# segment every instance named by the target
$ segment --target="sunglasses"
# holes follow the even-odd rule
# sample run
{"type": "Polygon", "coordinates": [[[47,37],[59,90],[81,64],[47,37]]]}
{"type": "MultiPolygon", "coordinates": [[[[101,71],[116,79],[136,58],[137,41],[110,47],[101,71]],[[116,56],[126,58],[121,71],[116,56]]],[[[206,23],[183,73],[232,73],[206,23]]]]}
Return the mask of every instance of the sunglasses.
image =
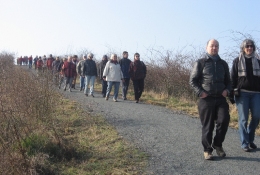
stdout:
{"type": "Polygon", "coordinates": [[[245,48],[251,48],[249,47],[253,48],[253,45],[246,45],[245,48]]]}

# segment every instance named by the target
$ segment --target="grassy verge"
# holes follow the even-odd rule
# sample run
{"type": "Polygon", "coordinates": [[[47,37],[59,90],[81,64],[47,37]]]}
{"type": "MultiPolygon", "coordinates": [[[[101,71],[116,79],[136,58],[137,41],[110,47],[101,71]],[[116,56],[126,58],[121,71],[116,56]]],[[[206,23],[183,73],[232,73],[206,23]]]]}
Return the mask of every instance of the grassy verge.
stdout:
{"type": "Polygon", "coordinates": [[[92,116],[80,109],[76,102],[71,101],[61,98],[60,103],[55,112],[59,125],[59,134],[64,136],[63,139],[66,151],[63,153],[67,155],[67,157],[61,161],[57,161],[57,158],[53,159],[50,159],[50,163],[45,169],[56,174],[78,175],[83,174],[144,174],[143,170],[146,165],[147,156],[120,137],[114,128],[106,123],[106,121],[100,116],[92,116]]]}

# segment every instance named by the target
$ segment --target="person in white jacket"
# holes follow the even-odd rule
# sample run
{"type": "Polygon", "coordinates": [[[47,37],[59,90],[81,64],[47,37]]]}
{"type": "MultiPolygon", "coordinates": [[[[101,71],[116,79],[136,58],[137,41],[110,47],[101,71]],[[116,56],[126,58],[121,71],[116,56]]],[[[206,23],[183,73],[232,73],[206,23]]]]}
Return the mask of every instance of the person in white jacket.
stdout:
{"type": "Polygon", "coordinates": [[[114,85],[114,92],[113,101],[117,102],[118,93],[121,81],[125,81],[123,79],[123,73],[122,73],[120,65],[117,60],[117,56],[116,54],[112,54],[110,59],[111,60],[107,62],[105,68],[103,72],[103,79],[107,81],[107,90],[105,99],[108,100],[109,98],[110,93],[113,85],[114,85]]]}

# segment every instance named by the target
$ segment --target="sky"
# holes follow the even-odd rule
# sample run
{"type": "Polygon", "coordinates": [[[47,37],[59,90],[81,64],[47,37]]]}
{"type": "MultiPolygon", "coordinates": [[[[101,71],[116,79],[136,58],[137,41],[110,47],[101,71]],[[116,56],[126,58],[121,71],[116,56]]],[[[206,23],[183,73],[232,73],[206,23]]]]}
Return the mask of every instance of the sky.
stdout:
{"type": "Polygon", "coordinates": [[[60,55],[81,54],[91,52],[94,54],[96,59],[101,59],[104,54],[115,53],[120,54],[124,51],[129,51],[129,58],[132,59],[135,52],[139,52],[143,60],[153,50],[163,51],[168,50],[174,51],[181,50],[185,52],[190,49],[204,49],[208,40],[214,38],[218,40],[220,44],[220,55],[230,47],[236,47],[239,51],[238,45],[235,41],[235,38],[240,37],[239,33],[251,35],[255,41],[260,40],[260,0],[220,0],[216,1],[202,0],[36,0],[0,0],[0,52],[4,51],[13,53],[17,56],[32,55],[60,55]]]}

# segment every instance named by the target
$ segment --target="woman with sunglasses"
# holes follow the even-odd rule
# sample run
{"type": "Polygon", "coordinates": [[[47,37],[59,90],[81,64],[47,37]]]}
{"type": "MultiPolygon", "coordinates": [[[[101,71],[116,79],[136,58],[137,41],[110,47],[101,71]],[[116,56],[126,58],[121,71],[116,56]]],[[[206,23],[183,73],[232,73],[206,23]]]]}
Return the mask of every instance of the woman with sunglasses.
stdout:
{"type": "Polygon", "coordinates": [[[147,71],[146,66],[143,62],[144,61],[140,61],[140,55],[139,53],[135,53],[134,56],[134,61],[130,63],[129,72],[130,77],[133,82],[134,90],[134,92],[136,103],[139,103],[139,100],[141,96],[144,89],[144,80],[146,76],[147,71]]]}
{"type": "Polygon", "coordinates": [[[235,102],[238,110],[239,120],[239,132],[242,150],[246,152],[250,152],[250,150],[258,148],[254,143],[255,131],[259,123],[260,115],[260,62],[257,58],[257,56],[255,52],[256,48],[254,41],[250,39],[245,39],[241,44],[239,57],[234,60],[232,68],[231,73],[232,88],[234,89],[235,102]],[[251,119],[249,124],[249,110],[251,113],[251,119]]]}

